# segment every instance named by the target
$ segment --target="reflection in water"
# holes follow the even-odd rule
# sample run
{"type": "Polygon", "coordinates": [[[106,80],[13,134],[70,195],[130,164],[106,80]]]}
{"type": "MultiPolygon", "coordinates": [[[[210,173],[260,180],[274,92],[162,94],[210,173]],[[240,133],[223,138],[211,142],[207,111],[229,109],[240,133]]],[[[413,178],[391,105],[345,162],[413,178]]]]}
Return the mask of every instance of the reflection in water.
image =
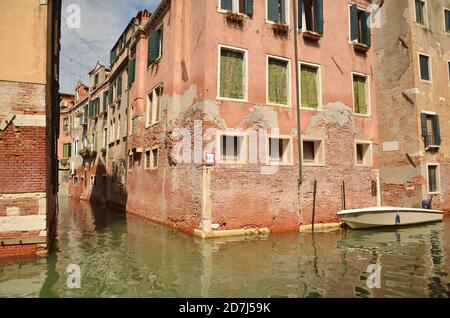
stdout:
{"type": "Polygon", "coordinates": [[[231,238],[204,241],[133,216],[128,216],[106,207],[62,199],[61,203],[57,238],[48,257],[44,259],[17,259],[0,261],[0,297],[20,296],[25,297],[449,297],[449,244],[450,220],[441,223],[395,230],[385,229],[309,234],[283,234],[259,237],[231,238]],[[71,290],[66,287],[67,274],[66,269],[72,263],[81,267],[81,290],[71,290]],[[371,289],[366,285],[370,274],[366,272],[370,263],[381,266],[381,289],[371,289]]]}

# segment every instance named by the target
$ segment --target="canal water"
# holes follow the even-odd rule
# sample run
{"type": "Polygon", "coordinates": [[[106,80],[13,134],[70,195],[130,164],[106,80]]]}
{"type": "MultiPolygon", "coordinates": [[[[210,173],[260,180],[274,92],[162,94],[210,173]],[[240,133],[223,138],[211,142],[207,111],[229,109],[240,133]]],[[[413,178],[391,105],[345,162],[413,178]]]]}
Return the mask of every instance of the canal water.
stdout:
{"type": "Polygon", "coordinates": [[[204,241],[133,216],[129,216],[102,205],[93,205],[61,198],[57,238],[47,258],[0,260],[0,297],[280,297],[448,297],[450,288],[450,219],[442,223],[398,229],[353,231],[310,234],[280,234],[263,237],[232,238],[204,241]],[[69,289],[67,283],[70,265],[80,266],[80,289],[69,289]]]}

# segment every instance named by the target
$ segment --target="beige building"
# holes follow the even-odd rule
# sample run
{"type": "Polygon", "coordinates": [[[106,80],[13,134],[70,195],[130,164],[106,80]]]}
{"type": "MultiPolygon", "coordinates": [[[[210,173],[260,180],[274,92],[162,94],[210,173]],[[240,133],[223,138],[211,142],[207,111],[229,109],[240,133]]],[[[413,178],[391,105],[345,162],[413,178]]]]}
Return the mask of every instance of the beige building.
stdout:
{"type": "Polygon", "coordinates": [[[1,0],[0,5],[0,172],[0,257],[45,253],[49,246],[55,229],[57,212],[56,199],[58,184],[57,140],[59,132],[59,52],[61,0],[1,0]]]}
{"type": "Polygon", "coordinates": [[[450,211],[450,41],[450,0],[398,0],[385,2],[380,11],[381,28],[374,28],[374,40],[376,47],[376,71],[379,132],[381,141],[381,177],[384,205],[413,206],[420,206],[422,199],[433,196],[433,207],[450,211]]]}

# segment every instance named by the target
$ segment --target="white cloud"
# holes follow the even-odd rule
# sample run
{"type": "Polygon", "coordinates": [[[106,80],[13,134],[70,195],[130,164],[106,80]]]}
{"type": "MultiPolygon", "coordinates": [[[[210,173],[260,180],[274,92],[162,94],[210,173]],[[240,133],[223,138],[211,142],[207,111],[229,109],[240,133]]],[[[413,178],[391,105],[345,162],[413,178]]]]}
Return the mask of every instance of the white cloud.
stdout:
{"type": "Polygon", "coordinates": [[[64,18],[68,17],[67,7],[73,3],[80,7],[81,19],[81,28],[75,29],[69,29],[66,24],[62,21],[61,40],[61,70],[60,74],[61,87],[61,91],[66,92],[73,92],[77,81],[80,80],[87,82],[88,75],[87,74],[95,65],[98,59],[101,63],[109,63],[109,53],[112,47],[122,33],[132,17],[136,15],[139,10],[146,9],[150,11],[154,11],[160,0],[62,0],[62,14],[64,18]]]}

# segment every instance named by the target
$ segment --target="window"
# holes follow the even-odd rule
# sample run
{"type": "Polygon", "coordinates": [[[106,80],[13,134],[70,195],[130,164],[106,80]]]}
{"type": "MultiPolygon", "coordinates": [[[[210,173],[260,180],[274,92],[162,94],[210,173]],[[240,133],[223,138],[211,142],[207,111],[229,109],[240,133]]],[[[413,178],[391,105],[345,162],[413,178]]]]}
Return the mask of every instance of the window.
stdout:
{"type": "Polygon", "coordinates": [[[69,130],[69,120],[68,118],[64,118],[63,121],[63,130],[64,132],[68,132],[69,130]]]}
{"type": "Polygon", "coordinates": [[[305,165],[310,166],[319,165],[323,165],[324,163],[324,159],[323,144],[322,140],[312,140],[304,139],[302,145],[303,143],[303,161],[305,165]]]}
{"type": "Polygon", "coordinates": [[[287,106],[290,101],[290,91],[289,82],[290,84],[289,60],[270,57],[268,59],[268,77],[267,81],[268,83],[267,87],[268,91],[268,104],[282,105],[287,106]]]}
{"type": "Polygon", "coordinates": [[[145,169],[149,169],[153,170],[158,168],[159,154],[159,148],[157,147],[150,150],[147,150],[145,153],[145,169]]]}
{"type": "Polygon", "coordinates": [[[96,176],[92,176],[90,177],[91,181],[91,187],[92,187],[96,186],[96,176]]]}
{"type": "Polygon", "coordinates": [[[271,22],[278,23],[287,24],[288,19],[286,18],[290,15],[288,15],[288,8],[289,2],[285,0],[266,0],[267,6],[267,20],[271,22]]]}
{"type": "Polygon", "coordinates": [[[133,158],[133,154],[130,154],[128,157],[128,170],[130,170],[130,172],[133,168],[134,159],[133,158]]]}
{"type": "Polygon", "coordinates": [[[118,117],[117,126],[117,130],[116,128],[117,133],[116,140],[119,140],[121,135],[121,123],[120,114],[118,117]]]}
{"type": "Polygon", "coordinates": [[[117,81],[117,98],[121,97],[122,93],[122,75],[120,75],[117,81]]]}
{"type": "Polygon", "coordinates": [[[110,141],[111,143],[115,141],[115,120],[114,118],[111,122],[110,138],[110,141]]]}
{"type": "Polygon", "coordinates": [[[63,146],[63,157],[66,158],[70,158],[71,156],[71,143],[65,143],[63,146]]]}
{"type": "Polygon", "coordinates": [[[77,139],[74,143],[74,154],[77,155],[78,155],[79,147],[79,142],[77,139]]]}
{"type": "Polygon", "coordinates": [[[253,15],[253,0],[219,0],[219,10],[221,11],[239,13],[245,14],[250,16],[253,15]]]}
{"type": "Polygon", "coordinates": [[[309,64],[301,63],[300,67],[301,81],[301,108],[307,108],[316,109],[321,107],[321,83],[320,66],[309,64]]]}
{"type": "Polygon", "coordinates": [[[415,0],[415,6],[416,22],[422,25],[426,25],[427,19],[426,20],[427,15],[426,6],[426,2],[423,0],[415,0]]]}
{"type": "Polygon", "coordinates": [[[448,9],[444,8],[444,29],[446,33],[450,33],[450,9],[448,9]]]}
{"type": "Polygon", "coordinates": [[[419,65],[420,75],[420,79],[424,81],[431,81],[431,73],[430,58],[428,55],[422,54],[419,53],[419,65]]]}
{"type": "Polygon", "coordinates": [[[292,165],[293,161],[292,137],[286,137],[278,136],[276,137],[268,137],[268,154],[269,164],[288,165],[292,165]]]}
{"type": "Polygon", "coordinates": [[[97,74],[99,73],[95,74],[94,81],[94,88],[98,85],[99,81],[99,74],[97,74]]]}
{"type": "Polygon", "coordinates": [[[219,155],[219,159],[221,163],[246,163],[246,150],[245,143],[246,137],[242,134],[238,135],[228,134],[227,135],[223,134],[219,134],[218,149],[219,155]]]}
{"type": "Polygon", "coordinates": [[[128,84],[128,88],[130,88],[133,84],[135,81],[135,73],[136,61],[135,57],[129,60],[129,69],[128,84]]]}
{"type": "Polygon", "coordinates": [[[148,67],[149,67],[162,56],[163,50],[162,51],[163,45],[163,28],[162,26],[156,30],[151,32],[150,34],[150,38],[148,40],[148,67]]]}
{"type": "Polygon", "coordinates": [[[103,148],[105,148],[105,150],[108,146],[108,128],[104,128],[103,133],[103,148]]]}
{"type": "Polygon", "coordinates": [[[78,176],[73,176],[73,185],[74,187],[78,187],[79,183],[78,176]]]}
{"type": "Polygon", "coordinates": [[[352,43],[362,45],[367,47],[371,47],[371,40],[370,17],[370,13],[365,11],[358,8],[356,4],[350,6],[350,39],[352,43]]]}
{"type": "Polygon", "coordinates": [[[111,176],[112,174],[111,181],[114,182],[115,182],[117,178],[117,166],[115,162],[113,160],[112,165],[112,170],[111,168],[112,173],[111,176]]]}
{"type": "Polygon", "coordinates": [[[422,135],[424,142],[426,148],[438,148],[441,144],[440,128],[439,117],[437,114],[431,113],[422,113],[421,115],[422,135]]]}
{"type": "Polygon", "coordinates": [[[323,0],[298,0],[299,12],[299,29],[306,31],[314,32],[319,34],[323,34],[323,0]]]}
{"type": "Polygon", "coordinates": [[[219,93],[218,98],[226,98],[238,100],[246,100],[247,72],[246,66],[247,62],[247,52],[243,50],[219,46],[220,53],[219,70],[219,87],[218,91],[219,93]]]}
{"type": "Polygon", "coordinates": [[[161,89],[162,88],[158,87],[153,90],[147,95],[146,119],[146,127],[148,127],[159,122],[160,120],[160,97],[161,89]]]}
{"type": "Polygon", "coordinates": [[[450,61],[447,62],[448,70],[448,74],[449,84],[450,82],[450,61]]]}
{"type": "Polygon", "coordinates": [[[94,151],[98,151],[98,132],[95,132],[93,135],[92,145],[93,144],[92,150],[94,151]]]}
{"type": "Polygon", "coordinates": [[[440,192],[440,172],[439,165],[437,164],[429,164],[427,165],[428,185],[428,192],[431,194],[440,192]]]}
{"type": "Polygon", "coordinates": [[[370,100],[369,87],[368,80],[368,76],[359,74],[353,74],[353,89],[354,111],[355,114],[366,115],[370,115],[370,106],[369,108],[370,100]]]}
{"type": "Polygon", "coordinates": [[[371,166],[372,164],[372,144],[369,142],[356,142],[355,145],[356,165],[361,166],[371,166]]]}
{"type": "Polygon", "coordinates": [[[102,112],[106,112],[107,111],[108,101],[108,95],[109,91],[107,90],[103,92],[103,107],[102,112]]]}

